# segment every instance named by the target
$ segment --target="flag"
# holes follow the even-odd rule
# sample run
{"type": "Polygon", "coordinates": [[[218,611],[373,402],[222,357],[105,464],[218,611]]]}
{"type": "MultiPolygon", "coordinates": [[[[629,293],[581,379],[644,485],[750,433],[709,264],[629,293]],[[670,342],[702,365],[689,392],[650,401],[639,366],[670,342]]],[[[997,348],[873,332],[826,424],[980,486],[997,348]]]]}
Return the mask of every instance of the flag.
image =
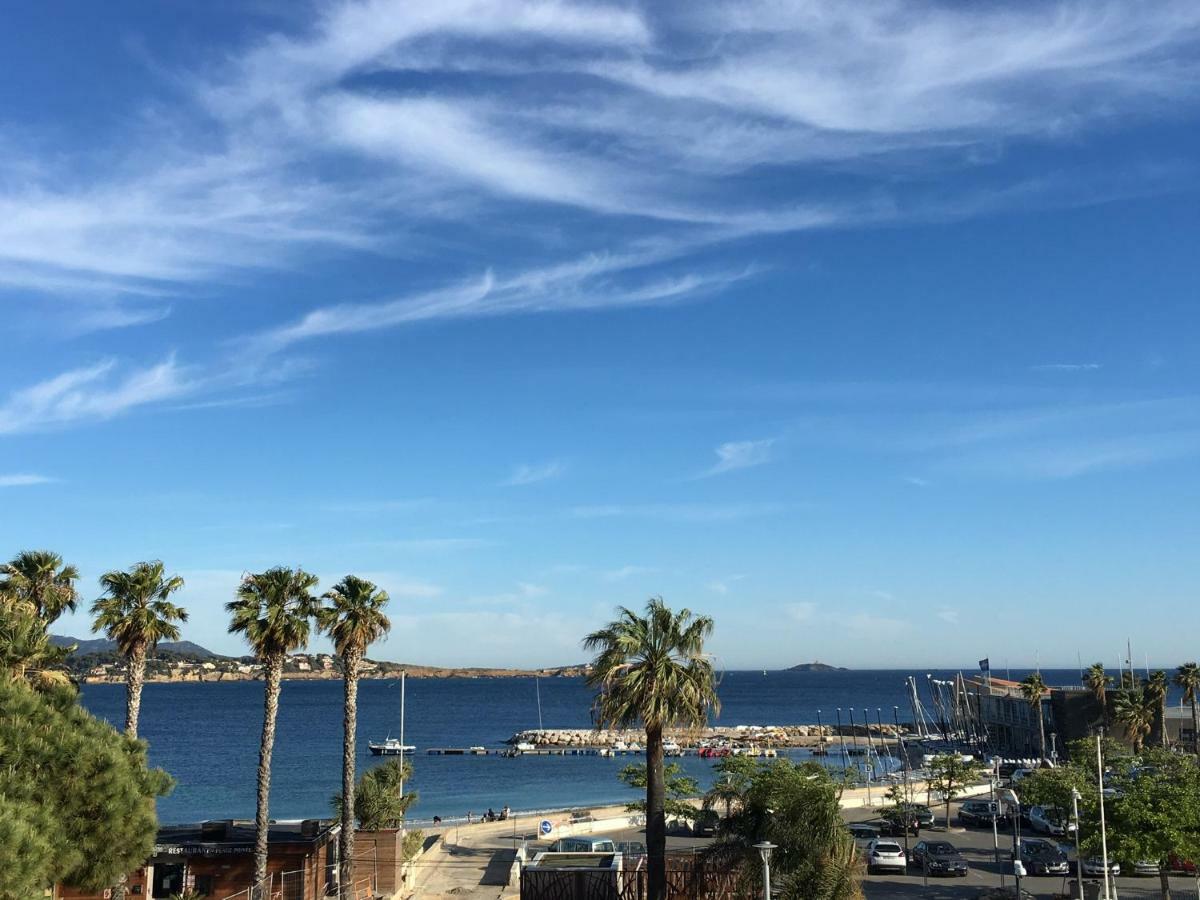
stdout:
{"type": "Polygon", "coordinates": [[[986,674],[990,672],[990,661],[988,657],[983,659],[979,660],[979,667],[981,672],[986,674]]]}

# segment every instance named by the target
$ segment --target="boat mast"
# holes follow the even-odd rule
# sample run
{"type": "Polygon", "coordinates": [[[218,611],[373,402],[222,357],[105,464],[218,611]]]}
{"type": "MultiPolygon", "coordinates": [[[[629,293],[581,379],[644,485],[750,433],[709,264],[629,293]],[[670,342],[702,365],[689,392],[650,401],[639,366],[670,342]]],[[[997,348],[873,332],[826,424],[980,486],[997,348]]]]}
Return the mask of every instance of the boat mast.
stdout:
{"type": "Polygon", "coordinates": [[[403,777],[405,758],[405,745],[404,741],[405,731],[405,685],[406,671],[402,669],[400,684],[400,751],[401,763],[399,785],[399,793],[401,798],[403,798],[404,788],[404,781],[403,777]]]}
{"type": "Polygon", "coordinates": [[[543,731],[543,726],[542,711],[540,697],[540,681],[539,676],[535,675],[535,686],[537,697],[538,713],[539,729],[539,733],[543,731]]]}

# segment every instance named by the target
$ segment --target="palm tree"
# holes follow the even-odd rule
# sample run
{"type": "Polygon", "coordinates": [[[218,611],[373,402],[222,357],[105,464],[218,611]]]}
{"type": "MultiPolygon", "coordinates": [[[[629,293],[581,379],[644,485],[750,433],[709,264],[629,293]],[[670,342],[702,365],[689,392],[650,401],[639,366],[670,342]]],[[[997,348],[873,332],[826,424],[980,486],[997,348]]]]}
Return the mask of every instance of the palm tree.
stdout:
{"type": "Polygon", "coordinates": [[[320,605],[312,593],[318,582],[316,577],[300,569],[276,567],[261,573],[244,575],[235,599],[225,606],[232,616],[229,632],[243,634],[262,666],[265,681],[264,711],[257,784],[257,797],[254,884],[259,887],[266,879],[270,770],[283,665],[287,655],[307,646],[311,623],[320,605]]]}
{"type": "Polygon", "coordinates": [[[1114,698],[1113,704],[1114,720],[1122,727],[1132,744],[1134,753],[1140,753],[1146,737],[1151,731],[1157,706],[1157,702],[1149,691],[1136,687],[1122,689],[1114,698]]]}
{"type": "Polygon", "coordinates": [[[170,596],[185,584],[178,575],[166,576],[162,561],[139,562],[128,571],[113,570],[103,575],[100,580],[105,595],[93,602],[91,612],[95,616],[93,631],[103,630],[127,661],[126,682],[127,688],[125,734],[137,738],[141,697],[147,657],[160,640],[178,640],[181,634],[177,623],[187,621],[187,611],[169,601],[170,596]]]}
{"type": "Polygon", "coordinates": [[[1088,667],[1082,679],[1083,685],[1090,690],[1103,709],[1105,705],[1106,691],[1112,680],[1107,674],[1102,662],[1097,662],[1088,667]]]}
{"type": "Polygon", "coordinates": [[[71,683],[70,677],[62,668],[74,646],[58,646],[52,643],[43,620],[37,616],[31,604],[15,600],[11,596],[0,595],[0,673],[5,673],[15,680],[23,680],[38,688],[62,687],[71,683]]]}
{"type": "Polygon", "coordinates": [[[1193,752],[1200,756],[1200,716],[1198,716],[1198,696],[1200,696],[1200,666],[1195,662],[1190,662],[1179,666],[1174,677],[1175,684],[1183,690],[1183,697],[1191,706],[1193,737],[1193,752]]]}
{"type": "Polygon", "coordinates": [[[0,594],[28,603],[48,627],[66,610],[74,611],[80,597],[74,585],[80,575],[74,566],[64,564],[61,556],[50,551],[22,551],[8,563],[0,567],[0,575],[4,576],[0,583],[0,594]]]}
{"type": "Polygon", "coordinates": [[[1153,701],[1157,718],[1160,724],[1160,743],[1162,747],[1167,747],[1166,714],[1166,704],[1169,684],[1166,672],[1161,670],[1155,670],[1149,677],[1145,687],[1146,694],[1153,701]]]}
{"type": "Polygon", "coordinates": [[[355,741],[356,733],[358,669],[368,646],[385,635],[390,630],[390,623],[383,610],[389,599],[388,594],[369,581],[348,574],[344,579],[322,596],[332,604],[320,609],[317,615],[318,626],[330,636],[343,665],[344,696],[343,741],[343,776],[341,813],[342,829],[340,838],[341,870],[340,886],[344,895],[352,884],[355,816],[355,741]]]}
{"type": "Polygon", "coordinates": [[[1047,690],[1047,686],[1039,672],[1030,675],[1021,681],[1021,691],[1024,698],[1036,714],[1038,724],[1040,753],[1042,758],[1046,758],[1044,720],[1044,716],[1042,700],[1047,690]]]}
{"type": "Polygon", "coordinates": [[[624,729],[640,724],[645,728],[647,770],[646,833],[648,856],[648,900],[664,900],[666,893],[666,840],[663,738],[665,728],[676,726],[700,726],[706,723],[709,711],[719,712],[713,665],[704,652],[704,643],[713,630],[713,620],[684,609],[676,614],[657,596],[648,602],[644,617],[626,608],[618,608],[617,619],[584,638],[585,649],[598,651],[586,680],[598,691],[592,707],[595,726],[624,729]]]}

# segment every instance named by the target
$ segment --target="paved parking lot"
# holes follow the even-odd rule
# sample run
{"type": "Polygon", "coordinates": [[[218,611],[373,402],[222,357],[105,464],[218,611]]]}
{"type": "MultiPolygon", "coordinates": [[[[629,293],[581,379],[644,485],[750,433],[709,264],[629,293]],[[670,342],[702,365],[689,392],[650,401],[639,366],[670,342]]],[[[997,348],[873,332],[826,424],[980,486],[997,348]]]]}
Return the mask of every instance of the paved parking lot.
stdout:
{"type": "MultiPolygon", "coordinates": [[[[977,896],[983,888],[1001,885],[1000,865],[995,862],[992,829],[955,827],[949,833],[943,829],[944,805],[940,804],[934,809],[939,825],[937,829],[922,832],[921,838],[947,840],[960,850],[970,866],[968,876],[930,878],[927,883],[917,868],[910,867],[910,875],[876,874],[865,876],[864,892],[868,900],[883,900],[887,898],[927,898],[931,900],[968,900],[977,896]]],[[[1058,875],[1022,878],[1022,890],[1041,900],[1068,895],[1070,879],[1058,875]]],[[[1122,877],[1115,879],[1117,896],[1129,900],[1161,896],[1159,877],[1122,877]]],[[[1197,899],[1197,883],[1192,877],[1171,877],[1172,897],[1197,899]]],[[[1011,831],[1000,831],[998,836],[1001,858],[1011,872],[1011,863],[1008,858],[1012,845],[1011,831]]],[[[852,810],[845,813],[847,821],[860,821],[876,817],[869,810],[852,810]]],[[[956,822],[958,803],[951,803],[952,819],[956,822]]],[[[1003,880],[1011,888],[1014,881],[1009,873],[1003,880]]],[[[920,839],[910,837],[910,846],[920,839]]],[[[1073,861],[1075,855],[1073,849],[1069,855],[1073,861]]]]}
{"type": "MultiPolygon", "coordinates": [[[[1001,866],[1006,864],[1004,884],[1012,888],[1010,853],[1012,844],[1012,832],[1000,830],[998,837],[1000,864],[996,862],[991,829],[955,827],[947,833],[942,825],[945,806],[938,804],[935,810],[939,827],[922,832],[921,837],[910,837],[910,847],[922,838],[947,840],[962,852],[970,867],[966,877],[942,877],[925,879],[917,868],[911,866],[909,874],[872,874],[864,877],[864,890],[867,900],[901,900],[907,898],[930,900],[973,900],[983,889],[1001,885],[1001,866]]],[[[1115,879],[1117,897],[1127,900],[1149,900],[1160,896],[1159,877],[1122,877],[1115,879]]],[[[1059,876],[1029,876],[1022,880],[1022,890],[1040,900],[1068,896],[1070,878],[1059,876]]],[[[1199,900],[1196,879],[1174,875],[1171,880],[1173,898],[1177,900],[1199,900]]],[[[704,846],[712,840],[675,833],[668,836],[668,847],[672,850],[686,850],[704,846]]],[[[614,840],[645,841],[644,830],[633,828],[609,834],[614,840]]],[[[847,810],[844,814],[847,821],[861,821],[877,817],[871,810],[847,810]]],[[[951,803],[952,820],[956,822],[959,803],[951,803]]],[[[1069,855],[1074,860],[1073,849],[1069,855]]]]}

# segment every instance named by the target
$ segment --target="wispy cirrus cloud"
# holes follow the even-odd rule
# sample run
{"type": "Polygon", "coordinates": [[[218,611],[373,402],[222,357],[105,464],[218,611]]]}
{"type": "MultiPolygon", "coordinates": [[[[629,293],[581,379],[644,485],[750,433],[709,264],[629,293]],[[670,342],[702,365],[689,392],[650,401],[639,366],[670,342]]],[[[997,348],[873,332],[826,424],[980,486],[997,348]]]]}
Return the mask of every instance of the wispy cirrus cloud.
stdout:
{"type": "Polygon", "coordinates": [[[569,511],[571,516],[578,519],[643,518],[694,524],[710,524],[779,514],[787,509],[786,505],[773,502],[747,503],[659,503],[603,504],[576,506],[569,511]]]}
{"type": "Polygon", "coordinates": [[[0,475],[0,488],[5,488],[40,485],[58,482],[59,479],[52,477],[38,474],[28,473],[13,473],[15,474],[0,475]]]}
{"type": "Polygon", "coordinates": [[[9,434],[113,418],[135,409],[154,405],[186,395],[198,389],[192,374],[170,357],[161,362],[144,368],[123,368],[112,358],[87,367],[73,369],[12,393],[0,403],[0,434],[9,434]]]}
{"type": "Polygon", "coordinates": [[[1076,372],[1095,371],[1101,369],[1102,365],[1098,363],[1054,363],[1050,364],[1039,364],[1030,367],[1031,371],[1072,372],[1076,372]]]}
{"type": "Polygon", "coordinates": [[[718,458],[716,463],[702,473],[701,477],[709,477],[733,471],[762,465],[772,461],[772,451],[777,439],[767,439],[726,442],[717,446],[714,451],[718,458]]]}
{"type": "Polygon", "coordinates": [[[559,478],[566,472],[566,464],[556,459],[538,464],[520,464],[513,469],[510,475],[501,482],[501,486],[525,486],[559,478]]]}

